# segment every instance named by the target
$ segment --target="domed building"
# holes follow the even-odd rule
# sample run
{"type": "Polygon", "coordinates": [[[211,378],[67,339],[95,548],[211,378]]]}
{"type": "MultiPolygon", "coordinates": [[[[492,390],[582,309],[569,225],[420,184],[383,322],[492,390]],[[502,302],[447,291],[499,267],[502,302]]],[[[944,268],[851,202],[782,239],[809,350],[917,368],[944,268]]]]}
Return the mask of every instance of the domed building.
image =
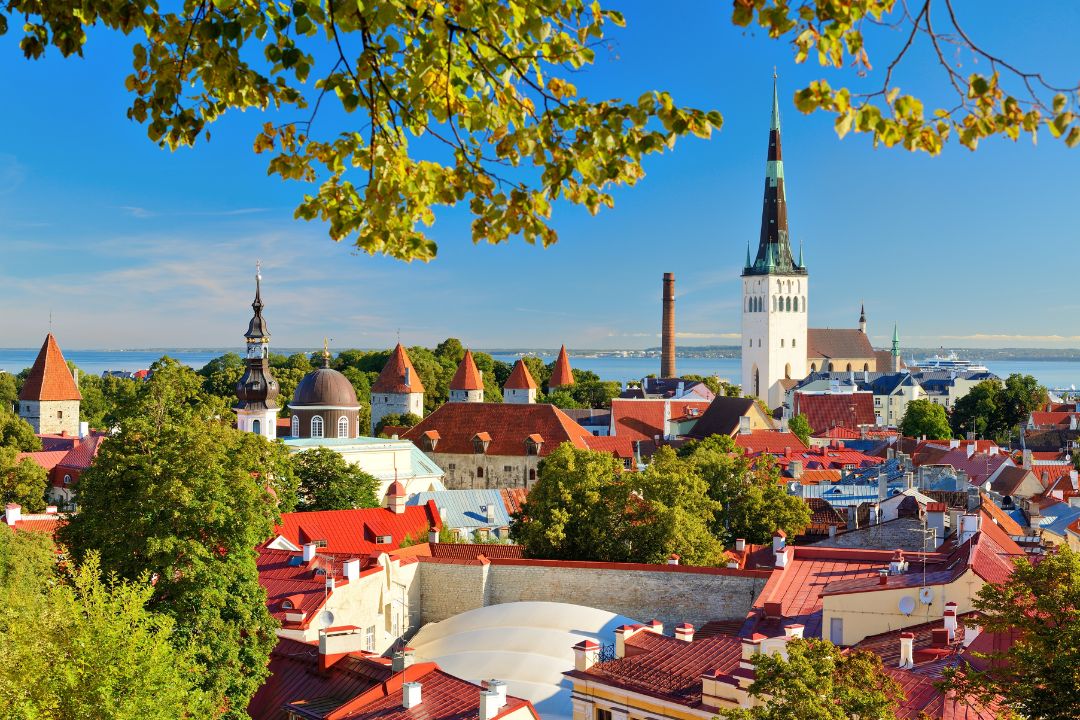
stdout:
{"type": "Polygon", "coordinates": [[[323,366],[305,375],[297,387],[289,406],[291,413],[291,437],[308,439],[333,438],[355,438],[360,435],[359,420],[360,405],[351,382],[340,372],[330,367],[330,353],[324,348],[323,366]]]}

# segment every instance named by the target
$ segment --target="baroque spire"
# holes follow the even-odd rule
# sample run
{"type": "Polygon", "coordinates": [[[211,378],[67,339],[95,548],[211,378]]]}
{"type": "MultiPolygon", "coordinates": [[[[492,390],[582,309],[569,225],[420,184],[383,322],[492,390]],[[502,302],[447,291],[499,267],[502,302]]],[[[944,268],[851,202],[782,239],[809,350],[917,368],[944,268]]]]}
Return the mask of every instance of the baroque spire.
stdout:
{"type": "Polygon", "coordinates": [[[789,274],[805,274],[801,256],[797,264],[793,258],[788,225],[786,197],[781,143],[777,77],[774,70],[774,80],[762,215],[758,249],[753,262],[749,263],[744,273],[750,275],[774,273],[789,274]]]}

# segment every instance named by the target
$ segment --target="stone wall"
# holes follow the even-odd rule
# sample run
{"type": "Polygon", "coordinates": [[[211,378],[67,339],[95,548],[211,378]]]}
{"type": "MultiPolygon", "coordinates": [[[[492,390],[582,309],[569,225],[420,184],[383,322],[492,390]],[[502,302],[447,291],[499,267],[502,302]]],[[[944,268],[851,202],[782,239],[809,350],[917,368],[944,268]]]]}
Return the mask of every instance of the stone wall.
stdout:
{"type": "Polygon", "coordinates": [[[19,416],[28,422],[37,434],[58,434],[65,433],[72,436],[78,436],[80,423],[79,416],[80,404],[79,400],[49,401],[33,401],[21,400],[18,404],[19,416]]]}
{"type": "Polygon", "coordinates": [[[440,562],[423,562],[419,574],[423,622],[435,622],[481,606],[520,601],[544,601],[570,603],[606,610],[642,621],[658,619],[670,627],[682,622],[689,622],[699,626],[710,620],[731,620],[745,617],[768,578],[768,572],[630,564],[620,567],[607,563],[571,562],[525,560],[491,560],[489,565],[478,566],[440,562]]]}
{"type": "Polygon", "coordinates": [[[540,458],[532,455],[510,456],[487,455],[478,453],[465,454],[461,453],[443,453],[435,452],[427,453],[445,472],[443,483],[447,489],[531,488],[536,480],[536,473],[540,458]],[[482,468],[482,475],[477,475],[482,468]]]}

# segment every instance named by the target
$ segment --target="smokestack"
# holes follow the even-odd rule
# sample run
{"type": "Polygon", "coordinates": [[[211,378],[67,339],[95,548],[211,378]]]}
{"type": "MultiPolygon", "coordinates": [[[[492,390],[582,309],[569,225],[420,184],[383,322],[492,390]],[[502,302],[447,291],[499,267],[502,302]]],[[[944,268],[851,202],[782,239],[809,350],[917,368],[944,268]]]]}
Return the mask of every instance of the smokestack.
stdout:
{"type": "Polygon", "coordinates": [[[661,377],[666,378],[677,377],[675,358],[675,298],[674,285],[675,281],[673,273],[669,272],[663,274],[663,307],[661,377]]]}

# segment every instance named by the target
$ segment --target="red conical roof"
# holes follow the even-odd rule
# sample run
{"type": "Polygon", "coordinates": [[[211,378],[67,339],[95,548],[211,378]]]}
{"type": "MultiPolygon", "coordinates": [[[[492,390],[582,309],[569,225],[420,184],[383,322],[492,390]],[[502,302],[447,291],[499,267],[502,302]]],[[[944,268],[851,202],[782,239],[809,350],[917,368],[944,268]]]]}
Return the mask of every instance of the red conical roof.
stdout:
{"type": "Polygon", "coordinates": [[[466,350],[466,353],[458,367],[449,387],[452,390],[483,390],[483,385],[480,373],[476,365],[470,350],[466,350]]]}
{"type": "Polygon", "coordinates": [[[19,400],[34,401],[48,401],[81,400],[81,395],[59,347],[53,335],[49,332],[19,396],[19,400]]]}
{"type": "Polygon", "coordinates": [[[515,364],[510,375],[504,385],[504,389],[510,389],[525,390],[536,389],[537,385],[528,368],[521,358],[515,364]]]}
{"type": "Polygon", "coordinates": [[[555,362],[551,377],[548,384],[550,388],[554,388],[572,385],[574,381],[570,366],[569,359],[564,345],[563,345],[555,362]]]}
{"type": "Polygon", "coordinates": [[[400,343],[398,343],[376,381],[371,388],[371,392],[392,393],[423,393],[425,389],[419,375],[416,371],[406,351],[400,343]]]}

